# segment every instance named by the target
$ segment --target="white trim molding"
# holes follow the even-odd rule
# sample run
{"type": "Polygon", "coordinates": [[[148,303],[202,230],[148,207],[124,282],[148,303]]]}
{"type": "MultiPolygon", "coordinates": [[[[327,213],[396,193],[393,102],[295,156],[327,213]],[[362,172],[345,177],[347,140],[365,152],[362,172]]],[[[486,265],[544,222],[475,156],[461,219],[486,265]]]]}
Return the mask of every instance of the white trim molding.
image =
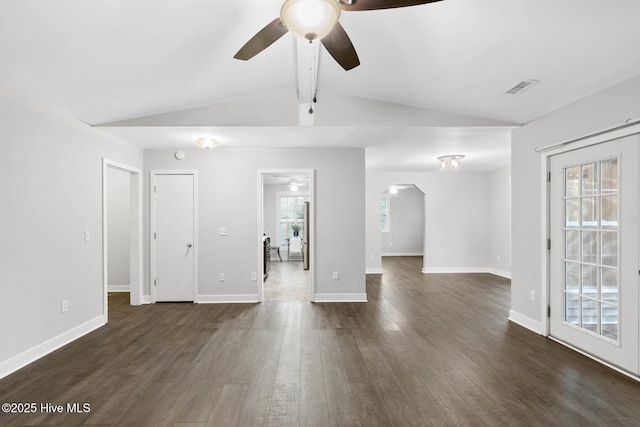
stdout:
{"type": "Polygon", "coordinates": [[[383,272],[382,268],[368,268],[367,267],[366,272],[367,275],[372,274],[383,274],[383,272]]]}
{"type": "Polygon", "coordinates": [[[102,163],[102,196],[103,200],[102,213],[103,252],[102,256],[103,276],[103,312],[105,324],[108,320],[108,237],[107,217],[108,207],[108,170],[113,169],[122,171],[130,174],[130,212],[131,218],[129,234],[130,256],[130,273],[129,277],[130,305],[138,305],[142,304],[143,272],[143,183],[142,169],[141,169],[103,158],[102,163]]]}
{"type": "Polygon", "coordinates": [[[487,273],[488,273],[499,276],[504,278],[511,279],[511,272],[495,269],[490,267],[488,268],[487,269],[487,273]]]}
{"type": "Polygon", "coordinates": [[[545,326],[540,322],[534,320],[528,317],[514,311],[510,309],[508,320],[541,335],[546,336],[545,330],[545,326]]]}
{"type": "Polygon", "coordinates": [[[204,304],[225,303],[256,303],[260,302],[257,294],[241,294],[237,295],[198,295],[195,302],[204,304]]]}
{"type": "Polygon", "coordinates": [[[129,293],[131,290],[131,289],[130,285],[109,285],[108,288],[108,292],[125,292],[129,293]]]}
{"type": "Polygon", "coordinates": [[[76,327],[44,342],[26,351],[0,363],[0,378],[7,376],[27,365],[66,345],[85,335],[106,324],[105,316],[101,315],[76,327]]]}
{"type": "Polygon", "coordinates": [[[384,257],[394,257],[399,256],[397,257],[414,256],[424,256],[423,252],[401,252],[397,253],[382,253],[381,256],[384,257]]]}
{"type": "Polygon", "coordinates": [[[331,294],[327,293],[317,293],[314,297],[314,301],[312,301],[316,303],[325,302],[368,302],[366,293],[352,293],[354,294],[348,293],[331,294]]]}
{"type": "Polygon", "coordinates": [[[492,267],[429,267],[422,269],[422,273],[427,274],[439,274],[462,273],[487,273],[492,274],[506,278],[511,279],[511,273],[506,271],[490,268],[492,267]]]}

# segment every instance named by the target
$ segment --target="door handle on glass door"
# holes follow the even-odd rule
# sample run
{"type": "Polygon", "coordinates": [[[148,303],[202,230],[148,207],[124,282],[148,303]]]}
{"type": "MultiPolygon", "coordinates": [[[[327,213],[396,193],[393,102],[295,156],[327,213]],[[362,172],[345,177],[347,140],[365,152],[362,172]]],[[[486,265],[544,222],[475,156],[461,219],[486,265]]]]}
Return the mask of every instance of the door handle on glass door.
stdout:
{"type": "Polygon", "coordinates": [[[193,245],[190,243],[188,243],[187,246],[189,248],[191,248],[193,245]]]}

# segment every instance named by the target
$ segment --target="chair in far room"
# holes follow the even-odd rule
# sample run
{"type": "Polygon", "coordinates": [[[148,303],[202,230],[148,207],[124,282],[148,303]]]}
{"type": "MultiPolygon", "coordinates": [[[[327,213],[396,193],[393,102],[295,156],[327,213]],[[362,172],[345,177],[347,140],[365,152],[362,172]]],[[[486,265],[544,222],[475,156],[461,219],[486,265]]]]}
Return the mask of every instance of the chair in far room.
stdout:
{"type": "Polygon", "coordinates": [[[299,237],[293,237],[288,240],[287,260],[289,261],[293,259],[297,259],[304,260],[304,257],[302,239],[299,237]]]}

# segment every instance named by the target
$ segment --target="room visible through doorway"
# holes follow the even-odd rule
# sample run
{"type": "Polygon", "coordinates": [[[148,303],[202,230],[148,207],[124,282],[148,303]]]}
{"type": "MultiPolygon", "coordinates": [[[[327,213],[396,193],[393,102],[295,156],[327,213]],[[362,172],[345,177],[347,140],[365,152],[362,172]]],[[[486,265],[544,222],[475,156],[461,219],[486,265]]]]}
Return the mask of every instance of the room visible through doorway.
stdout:
{"type": "Polygon", "coordinates": [[[280,170],[261,173],[261,192],[262,196],[261,217],[262,242],[264,250],[263,257],[262,293],[264,301],[312,301],[312,267],[313,225],[312,221],[313,203],[312,171],[280,170]]]}

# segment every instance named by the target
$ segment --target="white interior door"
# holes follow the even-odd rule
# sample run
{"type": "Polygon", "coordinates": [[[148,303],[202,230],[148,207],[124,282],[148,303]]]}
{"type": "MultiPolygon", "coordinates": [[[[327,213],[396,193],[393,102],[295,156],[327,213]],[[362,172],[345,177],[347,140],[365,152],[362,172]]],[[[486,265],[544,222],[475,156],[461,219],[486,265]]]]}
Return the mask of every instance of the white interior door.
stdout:
{"type": "Polygon", "coordinates": [[[612,364],[637,375],[639,363],[638,333],[639,329],[638,260],[638,135],[621,139],[557,155],[551,157],[550,216],[551,251],[550,258],[550,335],[612,364]]]}
{"type": "Polygon", "coordinates": [[[152,285],[155,289],[155,301],[194,301],[194,286],[195,268],[194,225],[195,199],[194,182],[195,178],[193,174],[155,174],[154,201],[154,234],[153,239],[155,250],[155,276],[152,285]]]}

